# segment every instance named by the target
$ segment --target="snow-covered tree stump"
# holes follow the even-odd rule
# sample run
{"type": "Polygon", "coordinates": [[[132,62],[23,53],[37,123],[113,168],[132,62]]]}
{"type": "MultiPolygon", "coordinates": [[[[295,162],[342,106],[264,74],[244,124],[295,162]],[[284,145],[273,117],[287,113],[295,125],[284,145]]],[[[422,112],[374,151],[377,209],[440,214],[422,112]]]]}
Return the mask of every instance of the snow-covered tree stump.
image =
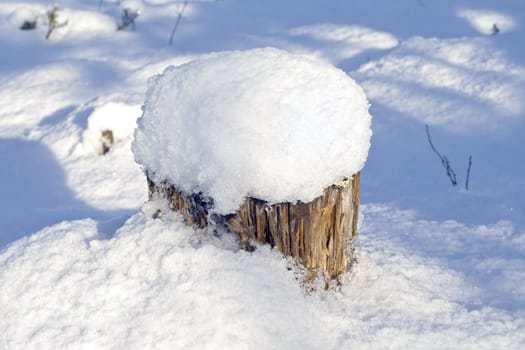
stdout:
{"type": "Polygon", "coordinates": [[[366,161],[371,137],[369,107],[364,91],[342,71],[324,62],[270,48],[243,51],[216,53],[178,67],[168,67],[163,74],[150,79],[142,116],[139,120],[132,148],[136,161],[143,166],[147,175],[151,196],[167,198],[173,210],[181,213],[188,225],[202,228],[208,225],[223,225],[240,237],[246,249],[255,247],[250,242],[268,243],[287,256],[296,257],[308,270],[307,280],[321,273],[333,278],[345,271],[352,260],[353,242],[357,234],[359,195],[359,173],[366,161]]]}
{"type": "MultiPolygon", "coordinates": [[[[212,222],[223,224],[242,239],[244,249],[251,248],[250,241],[269,244],[278,249],[286,256],[296,257],[309,271],[307,278],[316,276],[318,272],[322,271],[332,278],[336,277],[347,270],[352,259],[352,243],[358,233],[357,228],[359,200],[359,172],[350,179],[345,179],[325,189],[322,195],[307,203],[293,203],[287,202],[271,204],[257,198],[247,197],[236,213],[224,216],[215,214],[212,222]]],[[[202,228],[208,226],[210,210],[213,206],[213,200],[198,193],[187,194],[166,183],[156,184],[148,179],[150,197],[164,198],[169,201],[171,209],[182,214],[187,225],[202,228]]]]}

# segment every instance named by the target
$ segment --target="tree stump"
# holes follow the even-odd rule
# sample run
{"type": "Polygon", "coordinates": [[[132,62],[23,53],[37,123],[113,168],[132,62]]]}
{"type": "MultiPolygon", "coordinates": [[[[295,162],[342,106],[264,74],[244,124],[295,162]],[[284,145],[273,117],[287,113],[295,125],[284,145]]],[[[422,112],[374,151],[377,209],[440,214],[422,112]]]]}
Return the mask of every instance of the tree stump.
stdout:
{"type": "Polygon", "coordinates": [[[150,198],[154,196],[168,199],[171,209],[182,214],[187,225],[202,228],[206,227],[211,221],[224,224],[227,228],[239,236],[246,250],[250,247],[249,241],[265,243],[277,248],[286,256],[296,257],[308,271],[307,280],[315,277],[321,271],[331,278],[335,278],[347,270],[351,263],[353,250],[352,244],[357,234],[360,177],[358,172],[352,178],[346,179],[325,189],[322,195],[307,203],[302,202],[269,204],[263,200],[247,197],[237,212],[229,215],[209,217],[213,206],[213,199],[205,197],[202,193],[185,193],[166,182],[156,184],[148,178],[150,198]]]}
{"type": "Polygon", "coordinates": [[[250,242],[267,243],[303,264],[309,272],[306,279],[319,275],[334,278],[346,271],[352,260],[352,242],[357,233],[359,194],[359,172],[366,162],[372,133],[368,102],[362,88],[341,70],[326,62],[272,48],[216,53],[183,65],[167,67],[162,74],[150,79],[142,116],[138,121],[132,148],[136,162],[144,168],[150,180],[150,195],[168,198],[173,210],[182,213],[188,225],[204,227],[210,223],[215,227],[222,225],[239,236],[246,249],[251,249],[250,242]],[[249,198],[252,192],[259,198],[249,198]]]}

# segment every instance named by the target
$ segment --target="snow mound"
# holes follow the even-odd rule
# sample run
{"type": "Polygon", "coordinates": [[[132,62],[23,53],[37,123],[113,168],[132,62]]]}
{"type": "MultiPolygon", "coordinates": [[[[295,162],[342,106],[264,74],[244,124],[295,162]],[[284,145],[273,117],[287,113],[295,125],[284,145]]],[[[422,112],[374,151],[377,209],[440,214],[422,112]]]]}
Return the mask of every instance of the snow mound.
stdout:
{"type": "Polygon", "coordinates": [[[25,22],[32,22],[37,20],[40,15],[42,11],[42,7],[35,5],[31,6],[24,6],[15,8],[6,18],[6,21],[9,27],[15,29],[19,29],[23,26],[25,22]]]}
{"type": "Polygon", "coordinates": [[[401,44],[389,54],[378,60],[363,64],[356,73],[356,77],[363,86],[371,100],[405,116],[427,124],[441,126],[452,131],[466,133],[495,130],[523,118],[525,105],[521,97],[525,92],[525,69],[513,61],[509,60],[505,51],[497,48],[491,40],[484,38],[470,38],[448,39],[414,37],[401,44]]]}
{"type": "Polygon", "coordinates": [[[110,240],[102,239],[95,221],[89,219],[62,223],[45,229],[35,235],[21,239],[0,253],[0,280],[3,286],[0,308],[8,317],[0,321],[0,348],[36,348],[50,344],[60,348],[206,349],[253,349],[292,348],[295,344],[305,349],[321,348],[315,326],[321,327],[320,321],[310,325],[301,321],[305,316],[316,320],[292,274],[286,267],[286,261],[269,249],[259,249],[254,254],[235,250],[230,237],[218,238],[187,227],[182,221],[152,220],[140,213],[133,217],[110,240]],[[288,329],[287,338],[271,336],[280,328],[288,329]],[[276,295],[285,295],[283,302],[275,302],[276,295]],[[33,259],[42,260],[43,264],[35,264],[33,259]],[[289,330],[288,324],[294,324],[294,331],[289,330]],[[15,297],[16,303],[6,302],[15,297]]]}
{"type": "Polygon", "coordinates": [[[88,119],[88,127],[83,134],[83,138],[85,146],[91,148],[93,152],[98,154],[102,153],[102,134],[105,130],[109,130],[113,133],[114,142],[119,142],[127,139],[131,139],[136,125],[136,121],[140,114],[140,106],[126,104],[119,102],[111,102],[95,109],[88,119]]]}
{"type": "Polygon", "coordinates": [[[158,181],[167,180],[187,192],[201,191],[215,199],[215,211],[223,214],[235,212],[245,196],[253,196],[273,203],[285,201],[309,201],[321,194],[324,188],[359,171],[366,161],[371,137],[369,107],[364,91],[342,71],[324,62],[292,54],[272,48],[216,53],[178,67],[168,67],[163,73],[150,79],[143,115],[139,120],[132,149],[136,160],[158,181]]]}
{"type": "Polygon", "coordinates": [[[516,21],[511,16],[501,13],[495,11],[467,9],[462,9],[457,12],[457,16],[466,20],[471,26],[482,34],[491,35],[496,34],[499,32],[509,32],[514,30],[517,26],[516,21]]]}
{"type": "Polygon", "coordinates": [[[394,48],[399,44],[399,40],[393,35],[389,33],[374,30],[363,26],[351,25],[339,25],[327,23],[295,27],[290,30],[289,34],[294,37],[308,37],[314,39],[315,46],[314,51],[321,57],[325,56],[330,57],[332,62],[336,62],[354,57],[368,50],[374,49],[379,50],[385,50],[394,48]]]}
{"type": "MultiPolygon", "coordinates": [[[[147,187],[143,172],[134,161],[131,146],[136,121],[141,113],[140,105],[123,98],[117,94],[108,94],[102,98],[98,98],[80,105],[67,114],[62,121],[52,125],[44,125],[28,134],[31,140],[43,145],[49,151],[57,162],[71,196],[97,211],[73,219],[87,217],[98,219],[97,212],[109,211],[117,213],[131,209],[135,212],[147,199],[147,187]],[[104,138],[102,134],[106,129],[112,132],[113,141],[107,153],[102,156],[104,138]]],[[[64,205],[65,210],[72,205],[64,205]]],[[[72,219],[70,215],[66,219],[72,219]]]]}
{"type": "Polygon", "coordinates": [[[489,226],[468,226],[458,223],[421,220],[409,213],[382,206],[363,205],[364,219],[356,269],[345,276],[341,288],[327,293],[319,291],[306,296],[296,279],[292,264],[266,245],[252,252],[239,250],[232,234],[218,236],[187,227],[176,214],[162,220],[152,219],[151,214],[162,208],[165,212],[168,203],[148,202],[142,211],[130,218],[111,238],[105,237],[96,221],[89,219],[60,223],[17,241],[0,252],[0,308],[4,317],[0,318],[0,349],[52,348],[57,349],[289,349],[520,349],[525,345],[525,322],[523,304],[524,251],[523,236],[510,231],[505,224],[489,226]]]}
{"type": "MultiPolygon", "coordinates": [[[[105,33],[114,33],[118,29],[114,19],[110,16],[105,14],[92,11],[85,11],[69,9],[64,9],[63,14],[64,20],[67,20],[68,25],[65,27],[63,32],[66,32],[68,37],[73,37],[77,39],[88,38],[105,33]]],[[[60,35],[56,36],[60,38],[60,35]]]]}

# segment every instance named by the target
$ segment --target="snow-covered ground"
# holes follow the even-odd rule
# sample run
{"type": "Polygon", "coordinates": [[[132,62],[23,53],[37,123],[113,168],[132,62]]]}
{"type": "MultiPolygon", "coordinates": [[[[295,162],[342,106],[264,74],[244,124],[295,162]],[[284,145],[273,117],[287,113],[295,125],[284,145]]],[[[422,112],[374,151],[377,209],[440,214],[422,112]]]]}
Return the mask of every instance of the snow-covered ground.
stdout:
{"type": "Polygon", "coordinates": [[[52,7],[47,0],[9,0],[0,2],[0,294],[0,349],[48,348],[313,349],[381,348],[488,349],[519,349],[525,347],[525,157],[523,138],[525,131],[525,2],[521,0],[410,0],[258,1],[236,0],[183,2],[170,0],[62,0],[57,21],[68,24],[55,30],[46,41],[46,12],[52,7]],[[362,220],[354,269],[343,277],[341,288],[308,293],[295,279],[300,268],[264,246],[251,253],[239,249],[234,237],[193,230],[183,226],[176,215],[166,214],[162,221],[150,217],[162,203],[143,204],[147,197],[146,179],[130,153],[134,127],[145,98],[147,78],[172,65],[179,65],[214,51],[271,46],[328,60],[362,85],[371,103],[373,137],[369,156],[362,174],[362,220]],[[427,139],[424,126],[428,123],[433,143],[449,160],[457,175],[458,186],[453,187],[427,139]],[[116,31],[123,7],[140,10],[134,30],[116,31]],[[101,130],[113,129],[116,144],[102,156],[101,130]],[[464,189],[469,155],[473,155],[469,189],[464,189]],[[169,47],[170,31],[184,8],[182,19],[169,47]],[[37,29],[24,31],[18,29],[26,21],[36,21],[37,29]]]}

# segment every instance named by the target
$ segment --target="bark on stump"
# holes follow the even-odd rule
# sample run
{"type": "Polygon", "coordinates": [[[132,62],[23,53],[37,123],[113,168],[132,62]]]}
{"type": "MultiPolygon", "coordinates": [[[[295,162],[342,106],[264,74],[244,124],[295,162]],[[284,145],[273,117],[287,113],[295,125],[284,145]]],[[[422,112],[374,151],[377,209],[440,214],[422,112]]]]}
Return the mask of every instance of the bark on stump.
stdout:
{"type": "Polygon", "coordinates": [[[346,271],[352,262],[353,242],[357,234],[357,226],[359,207],[359,183],[360,177],[358,172],[350,179],[346,179],[325,189],[322,195],[307,203],[285,203],[270,204],[260,199],[247,197],[236,213],[225,216],[209,217],[214,199],[204,197],[201,193],[183,193],[167,182],[156,184],[148,178],[150,197],[158,196],[169,200],[171,209],[182,214],[187,225],[203,228],[207,226],[211,219],[216,223],[224,223],[227,227],[241,238],[244,248],[249,248],[249,241],[265,243],[277,248],[286,256],[296,257],[308,270],[307,279],[313,278],[321,271],[326,273],[332,279],[346,271]]]}

